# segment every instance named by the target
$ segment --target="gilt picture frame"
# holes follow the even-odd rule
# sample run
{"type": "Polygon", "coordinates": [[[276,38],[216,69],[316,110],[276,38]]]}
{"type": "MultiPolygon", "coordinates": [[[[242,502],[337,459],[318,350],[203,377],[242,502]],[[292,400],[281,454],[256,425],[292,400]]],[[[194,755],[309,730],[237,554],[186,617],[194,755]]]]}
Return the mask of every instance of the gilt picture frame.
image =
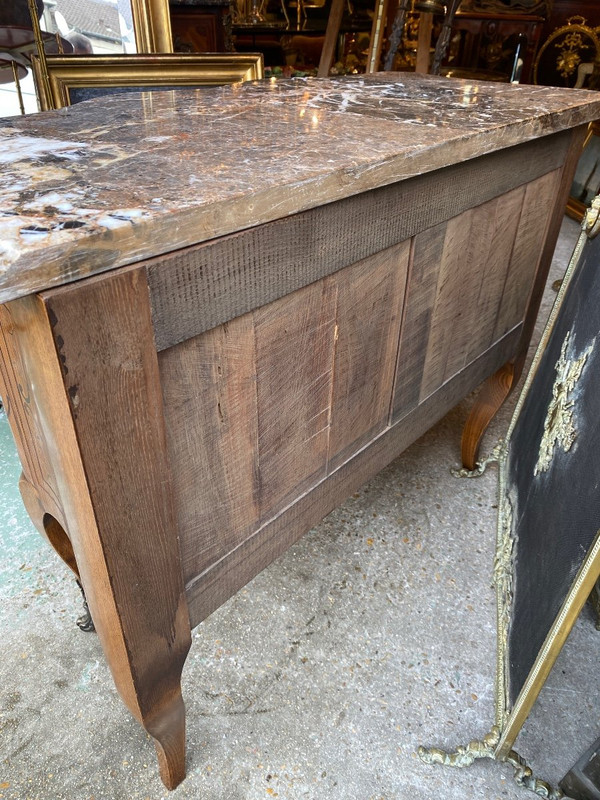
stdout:
{"type": "Polygon", "coordinates": [[[136,44],[138,53],[171,53],[173,49],[169,4],[168,0],[129,0],[133,19],[136,44]]]}
{"type": "Polygon", "coordinates": [[[258,80],[264,77],[263,57],[261,53],[176,54],[171,53],[107,56],[47,56],[45,60],[47,68],[47,80],[43,79],[43,64],[38,57],[31,58],[41,111],[65,107],[95,97],[125,91],[204,87],[258,80]]]}

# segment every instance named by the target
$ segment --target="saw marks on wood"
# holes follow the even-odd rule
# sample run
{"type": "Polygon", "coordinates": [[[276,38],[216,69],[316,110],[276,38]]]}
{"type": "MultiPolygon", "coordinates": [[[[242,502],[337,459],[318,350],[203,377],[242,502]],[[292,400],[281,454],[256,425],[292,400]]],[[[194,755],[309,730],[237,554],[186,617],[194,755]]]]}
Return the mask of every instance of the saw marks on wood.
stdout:
{"type": "Polygon", "coordinates": [[[159,353],[159,359],[175,504],[186,581],[192,580],[248,538],[257,529],[315,485],[388,425],[410,245],[408,241],[383,251],[248,314],[159,353]]]}

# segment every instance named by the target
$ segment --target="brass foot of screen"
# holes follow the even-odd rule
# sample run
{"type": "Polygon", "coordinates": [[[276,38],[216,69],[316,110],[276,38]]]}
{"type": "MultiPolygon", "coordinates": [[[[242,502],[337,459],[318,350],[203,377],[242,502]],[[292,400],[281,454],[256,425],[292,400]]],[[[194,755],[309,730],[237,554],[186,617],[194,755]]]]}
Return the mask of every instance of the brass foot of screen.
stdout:
{"type": "Polygon", "coordinates": [[[561,790],[553,787],[548,783],[534,776],[531,769],[520,755],[513,750],[511,750],[505,760],[513,766],[514,770],[514,779],[518,786],[522,787],[548,800],[561,800],[566,797],[561,790]]]}
{"type": "Polygon", "coordinates": [[[459,469],[451,468],[450,471],[453,476],[459,478],[474,478],[479,477],[484,474],[487,468],[490,464],[497,463],[503,456],[505,452],[505,443],[501,438],[488,457],[475,463],[474,469],[468,469],[465,467],[459,469]]]}
{"type": "MultiPolygon", "coordinates": [[[[465,746],[458,746],[454,752],[449,752],[442,749],[418,747],[418,757],[425,763],[430,765],[439,764],[459,768],[465,768],[471,766],[476,760],[486,758],[495,759],[496,748],[500,739],[500,729],[496,726],[481,740],[474,740],[465,746]]],[[[523,758],[512,749],[504,760],[514,768],[514,779],[517,785],[530,791],[547,800],[562,800],[565,796],[559,789],[555,789],[548,783],[535,777],[523,758]]]]}
{"type": "Polygon", "coordinates": [[[418,756],[425,764],[440,764],[460,768],[471,766],[475,760],[483,758],[494,758],[495,749],[499,741],[500,734],[499,730],[495,725],[490,732],[480,740],[474,740],[465,746],[458,746],[455,752],[448,752],[441,749],[418,747],[418,756]]]}

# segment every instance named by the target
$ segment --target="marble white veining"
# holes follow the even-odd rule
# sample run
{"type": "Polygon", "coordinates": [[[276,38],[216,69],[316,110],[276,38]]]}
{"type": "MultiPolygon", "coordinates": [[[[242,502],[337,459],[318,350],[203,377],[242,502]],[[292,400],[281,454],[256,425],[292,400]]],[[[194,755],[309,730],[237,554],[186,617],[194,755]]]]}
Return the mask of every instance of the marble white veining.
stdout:
{"type": "Polygon", "coordinates": [[[381,73],[370,76],[322,79],[270,80],[218,88],[117,95],[88,101],[63,110],[0,121],[0,302],[271,220],[551,133],[580,125],[600,117],[600,93],[447,79],[403,73],[381,73]]]}
{"type": "MultiPolygon", "coordinates": [[[[18,139],[10,138],[10,147],[1,147],[0,152],[0,164],[9,164],[30,159],[34,160],[49,154],[58,154],[62,157],[75,159],[79,157],[78,149],[87,147],[86,143],[56,140],[47,138],[22,135],[18,139]]],[[[0,139],[6,136],[10,136],[10,131],[0,128],[0,139]]]]}

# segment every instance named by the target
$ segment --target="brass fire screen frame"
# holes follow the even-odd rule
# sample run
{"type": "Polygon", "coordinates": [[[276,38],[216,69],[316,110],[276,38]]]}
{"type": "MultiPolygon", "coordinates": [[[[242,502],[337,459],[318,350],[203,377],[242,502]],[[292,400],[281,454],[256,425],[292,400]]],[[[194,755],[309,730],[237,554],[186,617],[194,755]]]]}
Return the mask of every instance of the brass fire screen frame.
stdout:
{"type": "MultiPolygon", "coordinates": [[[[515,543],[514,522],[507,482],[508,461],[505,447],[499,462],[499,503],[495,569],[494,573],[497,609],[497,627],[496,718],[495,723],[501,734],[494,755],[501,760],[506,759],[566,640],[581,610],[600,575],[600,530],[596,535],[547,634],[543,644],[515,702],[510,704],[507,681],[509,650],[507,645],[508,629],[512,613],[512,556],[515,543]]],[[[512,417],[506,438],[510,442],[526,399],[553,331],[573,276],[579,267],[586,244],[600,232],[600,196],[595,198],[582,224],[582,230],[535,355],[524,386],[512,417]]],[[[568,385],[564,373],[555,380],[554,399],[568,385]],[[559,377],[564,379],[558,390],[559,377]]],[[[576,368],[584,369],[586,365],[574,364],[576,368]]],[[[564,421],[568,414],[556,415],[564,421]]],[[[561,353],[566,352],[565,341],[561,353]]],[[[579,377],[575,369],[574,378],[579,377]]],[[[545,435],[549,432],[546,424],[545,435]]],[[[557,372],[561,365],[557,362],[557,372]]]]}
{"type": "MultiPolygon", "coordinates": [[[[554,800],[564,797],[563,793],[535,777],[525,762],[512,747],[582,608],[600,576],[600,532],[595,525],[588,527],[588,534],[595,531],[574,577],[564,576],[563,586],[570,581],[557,613],[551,618],[543,640],[516,693],[510,688],[509,675],[513,669],[509,641],[514,614],[516,568],[514,562],[520,522],[523,509],[516,505],[516,491],[511,484],[511,443],[542,361],[546,355],[545,370],[539,374],[545,382],[540,393],[547,399],[549,382],[553,379],[550,403],[542,409],[532,404],[532,413],[539,428],[542,421],[540,411],[545,411],[538,453],[530,452],[524,463],[533,464],[531,481],[550,468],[556,452],[569,453],[577,438],[574,421],[577,410],[576,392],[594,350],[600,350],[600,332],[575,354],[572,344],[572,329],[560,332],[559,315],[574,279],[584,267],[590,241],[600,233],[600,195],[594,200],[583,221],[581,234],[566,272],[510,423],[506,438],[494,452],[498,464],[498,518],[494,577],[497,611],[497,660],[495,694],[495,724],[487,735],[449,752],[436,748],[419,748],[419,756],[426,763],[462,767],[469,766],[477,759],[490,757],[513,765],[516,783],[542,796],[554,800]],[[560,355],[553,365],[547,360],[551,357],[550,343],[554,333],[553,349],[557,349],[558,336],[562,336],[560,355]],[[550,375],[552,365],[556,375],[550,375]]],[[[482,468],[470,474],[481,474],[482,468]]],[[[596,522],[600,529],[600,516],[596,522]]]]}

